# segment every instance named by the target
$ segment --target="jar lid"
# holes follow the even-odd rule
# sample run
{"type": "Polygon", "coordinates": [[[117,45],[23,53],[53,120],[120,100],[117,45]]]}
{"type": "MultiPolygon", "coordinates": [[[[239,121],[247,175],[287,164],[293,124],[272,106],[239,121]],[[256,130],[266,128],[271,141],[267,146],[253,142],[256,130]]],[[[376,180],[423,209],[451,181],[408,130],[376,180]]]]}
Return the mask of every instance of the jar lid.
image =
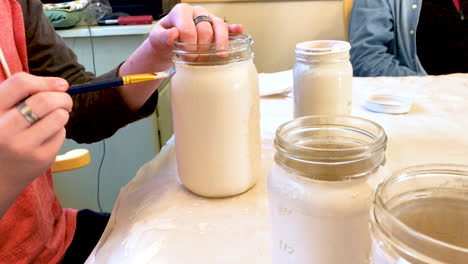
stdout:
{"type": "Polygon", "coordinates": [[[366,101],[364,107],[371,111],[380,113],[395,114],[404,114],[409,112],[411,108],[413,101],[411,98],[407,97],[388,94],[378,94],[370,96],[366,101]]]}

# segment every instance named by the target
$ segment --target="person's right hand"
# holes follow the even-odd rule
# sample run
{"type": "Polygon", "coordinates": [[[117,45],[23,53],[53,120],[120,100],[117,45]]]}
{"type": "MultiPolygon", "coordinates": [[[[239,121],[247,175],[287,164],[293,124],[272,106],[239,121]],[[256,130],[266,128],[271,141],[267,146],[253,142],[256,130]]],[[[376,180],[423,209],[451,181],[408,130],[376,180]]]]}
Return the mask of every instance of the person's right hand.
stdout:
{"type": "Polygon", "coordinates": [[[17,73],[0,84],[0,181],[1,189],[7,188],[12,189],[18,188],[22,191],[26,187],[38,176],[50,168],[65,138],[65,127],[73,104],[71,97],[65,92],[68,88],[68,84],[64,79],[52,77],[39,77],[24,73],[17,73]],[[33,125],[20,113],[17,106],[24,101],[39,119],[33,125]]]}

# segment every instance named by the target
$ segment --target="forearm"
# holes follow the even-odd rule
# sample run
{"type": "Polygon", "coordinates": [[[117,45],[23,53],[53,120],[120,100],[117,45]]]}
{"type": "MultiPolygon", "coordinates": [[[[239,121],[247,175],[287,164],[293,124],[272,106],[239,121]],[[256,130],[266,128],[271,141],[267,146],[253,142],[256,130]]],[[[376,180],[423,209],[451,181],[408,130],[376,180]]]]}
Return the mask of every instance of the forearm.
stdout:
{"type": "Polygon", "coordinates": [[[151,115],[154,111],[156,107],[158,99],[158,93],[154,92],[146,102],[138,110],[134,111],[130,110],[117,89],[105,89],[97,92],[81,94],[74,96],[74,103],[73,110],[70,114],[70,122],[66,125],[67,137],[72,139],[79,143],[92,143],[110,137],[120,128],[125,126],[130,123],[151,115]]]}
{"type": "Polygon", "coordinates": [[[408,67],[402,65],[395,59],[393,55],[389,54],[370,54],[362,49],[357,49],[352,52],[352,58],[351,60],[353,67],[354,76],[361,77],[391,76],[404,76],[421,75],[408,67]]]}
{"type": "MultiPolygon", "coordinates": [[[[120,67],[118,75],[122,76],[134,74],[158,72],[166,70],[173,65],[171,58],[167,58],[160,56],[155,49],[152,48],[149,40],[146,40],[120,67]]],[[[138,110],[151,96],[156,90],[162,82],[164,80],[160,79],[157,80],[146,82],[119,87],[119,90],[129,108],[133,110],[138,110]]]]}
{"type": "MultiPolygon", "coordinates": [[[[153,112],[157,101],[157,93],[150,93],[142,99],[138,108],[130,109],[117,89],[107,89],[105,90],[73,96],[74,107],[70,115],[70,120],[67,125],[67,137],[81,143],[92,143],[111,136],[120,128],[132,122],[147,116],[153,112]]],[[[97,78],[91,73],[86,71],[84,67],[78,63],[77,58],[73,51],[67,47],[63,40],[58,36],[48,20],[43,13],[41,3],[34,0],[22,0],[21,3],[26,27],[29,69],[31,74],[41,76],[57,76],[66,79],[70,85],[88,82],[98,79],[103,79],[117,76],[118,68],[97,78]]]]}

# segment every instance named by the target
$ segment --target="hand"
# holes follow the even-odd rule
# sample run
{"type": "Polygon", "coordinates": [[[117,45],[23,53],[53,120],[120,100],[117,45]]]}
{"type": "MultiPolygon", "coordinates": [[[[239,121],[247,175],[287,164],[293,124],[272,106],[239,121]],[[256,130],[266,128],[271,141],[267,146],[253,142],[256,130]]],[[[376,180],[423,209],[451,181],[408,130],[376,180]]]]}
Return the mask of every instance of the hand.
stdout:
{"type": "MultiPolygon", "coordinates": [[[[207,11],[203,8],[182,3],[175,6],[168,15],[161,19],[155,26],[147,39],[128,59],[119,69],[119,75],[122,76],[132,74],[165,71],[173,65],[172,57],[173,55],[172,49],[176,40],[186,43],[193,44],[203,44],[210,43],[214,40],[217,46],[221,48],[228,43],[228,37],[229,33],[239,34],[243,32],[242,25],[226,25],[223,19],[215,16],[207,11]],[[209,22],[201,22],[196,25],[192,19],[201,15],[208,15],[213,22],[212,26],[209,22]]],[[[136,110],[140,108],[154,92],[162,80],[155,81],[119,87],[119,90],[130,109],[136,110]]]]}
{"type": "Polygon", "coordinates": [[[65,125],[68,119],[73,104],[70,96],[65,92],[68,88],[68,83],[61,78],[39,77],[24,73],[18,73],[0,84],[0,194],[2,201],[0,205],[0,218],[3,213],[6,201],[14,201],[17,197],[3,197],[7,193],[11,193],[16,189],[16,196],[37,177],[48,169],[52,165],[65,137],[65,125]],[[39,119],[32,125],[16,108],[21,102],[25,102],[39,119]]]}
{"type": "Polygon", "coordinates": [[[210,44],[214,39],[218,49],[222,49],[227,45],[228,39],[228,33],[240,34],[243,30],[242,25],[234,24],[229,26],[220,18],[210,13],[202,7],[198,6],[193,6],[186,4],[178,4],[173,8],[169,14],[159,21],[151,33],[149,39],[152,46],[163,59],[171,61],[173,45],[176,40],[180,42],[191,44],[210,44]],[[212,20],[212,25],[208,22],[199,22],[196,26],[193,20],[197,17],[202,15],[207,16],[212,20]]]}

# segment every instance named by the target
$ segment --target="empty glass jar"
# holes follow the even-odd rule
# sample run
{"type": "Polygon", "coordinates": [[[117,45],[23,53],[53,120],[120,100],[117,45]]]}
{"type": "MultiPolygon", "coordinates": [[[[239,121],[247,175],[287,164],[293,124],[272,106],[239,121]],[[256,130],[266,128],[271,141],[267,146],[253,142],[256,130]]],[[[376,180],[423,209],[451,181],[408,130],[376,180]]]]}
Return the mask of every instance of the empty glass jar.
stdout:
{"type": "Polygon", "coordinates": [[[288,263],[301,264],[319,263],[324,264],[359,264],[368,263],[371,245],[371,241],[368,227],[369,211],[374,181],[378,180],[378,175],[385,162],[385,153],[387,137],[382,127],[371,121],[357,117],[345,116],[306,116],[287,122],[278,128],[275,141],[276,152],[275,161],[268,178],[268,188],[272,226],[272,242],[273,262],[280,264],[288,263]]]}
{"type": "Polygon", "coordinates": [[[371,231],[373,242],[373,263],[378,264],[440,264],[444,263],[457,264],[468,264],[468,166],[449,164],[429,164],[404,169],[396,173],[377,188],[371,211],[371,231]]]}

